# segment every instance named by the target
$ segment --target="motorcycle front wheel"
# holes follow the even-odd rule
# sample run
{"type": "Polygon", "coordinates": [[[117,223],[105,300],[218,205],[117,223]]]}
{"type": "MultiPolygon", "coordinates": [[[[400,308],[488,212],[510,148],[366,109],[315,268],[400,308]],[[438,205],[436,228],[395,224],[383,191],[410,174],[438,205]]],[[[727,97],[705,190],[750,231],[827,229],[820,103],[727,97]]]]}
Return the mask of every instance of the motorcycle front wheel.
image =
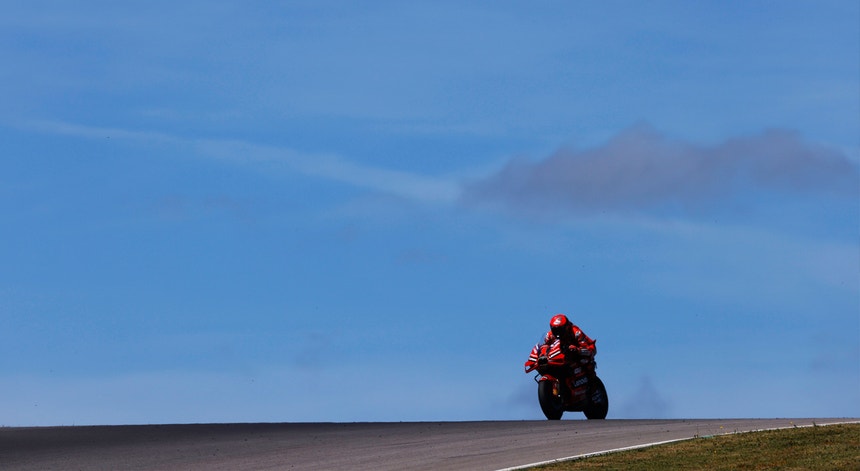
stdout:
{"type": "Polygon", "coordinates": [[[564,403],[559,391],[559,385],[557,381],[546,380],[538,383],[538,397],[541,409],[548,420],[560,420],[564,411],[564,403]]]}

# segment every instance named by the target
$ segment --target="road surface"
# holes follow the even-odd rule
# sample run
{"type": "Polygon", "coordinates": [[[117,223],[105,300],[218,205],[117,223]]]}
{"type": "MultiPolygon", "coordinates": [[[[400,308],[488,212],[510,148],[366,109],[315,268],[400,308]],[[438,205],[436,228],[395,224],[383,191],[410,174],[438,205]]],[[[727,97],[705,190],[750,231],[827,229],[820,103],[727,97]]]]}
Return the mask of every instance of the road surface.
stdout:
{"type": "Polygon", "coordinates": [[[573,420],[550,421],[353,423],[216,424],[72,427],[0,428],[0,470],[117,470],[264,470],[268,469],[313,470],[327,469],[378,470],[426,469],[431,470],[495,470],[607,450],[678,439],[763,429],[856,421],[852,419],[721,419],[717,420],[615,420],[595,421],[573,420]]]}

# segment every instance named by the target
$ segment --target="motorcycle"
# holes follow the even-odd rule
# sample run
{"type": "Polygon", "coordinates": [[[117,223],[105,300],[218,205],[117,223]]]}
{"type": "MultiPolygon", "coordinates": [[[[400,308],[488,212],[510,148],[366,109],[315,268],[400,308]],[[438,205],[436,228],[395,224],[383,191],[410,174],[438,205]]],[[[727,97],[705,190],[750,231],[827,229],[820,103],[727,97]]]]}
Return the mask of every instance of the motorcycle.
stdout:
{"type": "Polygon", "coordinates": [[[608,412],[609,401],[604,384],[596,375],[590,376],[582,364],[569,365],[565,363],[565,354],[559,341],[555,340],[552,344],[536,344],[524,365],[526,374],[537,369],[538,374],[534,378],[538,385],[538,399],[542,411],[548,420],[559,420],[566,411],[584,413],[587,419],[605,419],[608,412]]]}

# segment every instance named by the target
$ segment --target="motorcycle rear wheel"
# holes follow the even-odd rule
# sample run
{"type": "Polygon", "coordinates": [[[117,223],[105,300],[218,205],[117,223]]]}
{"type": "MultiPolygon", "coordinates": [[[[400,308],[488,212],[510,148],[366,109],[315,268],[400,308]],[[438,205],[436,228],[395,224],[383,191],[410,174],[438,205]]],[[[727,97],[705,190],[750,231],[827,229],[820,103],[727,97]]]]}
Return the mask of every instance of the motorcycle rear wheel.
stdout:
{"type": "Polygon", "coordinates": [[[563,398],[559,395],[558,390],[559,386],[557,381],[547,381],[538,382],[538,397],[541,409],[548,420],[560,420],[564,411],[564,405],[563,398]]]}
{"type": "Polygon", "coordinates": [[[608,396],[604,385],[600,379],[595,376],[595,383],[589,392],[588,399],[589,403],[583,412],[588,420],[602,420],[607,416],[609,404],[608,396]]]}

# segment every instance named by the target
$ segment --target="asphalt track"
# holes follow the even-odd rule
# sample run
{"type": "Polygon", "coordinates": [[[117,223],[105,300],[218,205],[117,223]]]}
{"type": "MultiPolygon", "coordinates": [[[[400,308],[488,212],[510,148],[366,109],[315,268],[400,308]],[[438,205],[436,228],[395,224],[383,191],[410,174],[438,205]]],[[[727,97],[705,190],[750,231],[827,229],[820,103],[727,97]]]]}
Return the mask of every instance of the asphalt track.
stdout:
{"type": "Polygon", "coordinates": [[[0,469],[5,470],[294,470],[347,469],[354,470],[400,470],[407,469],[496,470],[615,449],[695,437],[765,429],[856,421],[852,419],[713,419],[709,420],[657,420],[444,422],[356,423],[212,424],[72,427],[0,428],[0,469]]]}

